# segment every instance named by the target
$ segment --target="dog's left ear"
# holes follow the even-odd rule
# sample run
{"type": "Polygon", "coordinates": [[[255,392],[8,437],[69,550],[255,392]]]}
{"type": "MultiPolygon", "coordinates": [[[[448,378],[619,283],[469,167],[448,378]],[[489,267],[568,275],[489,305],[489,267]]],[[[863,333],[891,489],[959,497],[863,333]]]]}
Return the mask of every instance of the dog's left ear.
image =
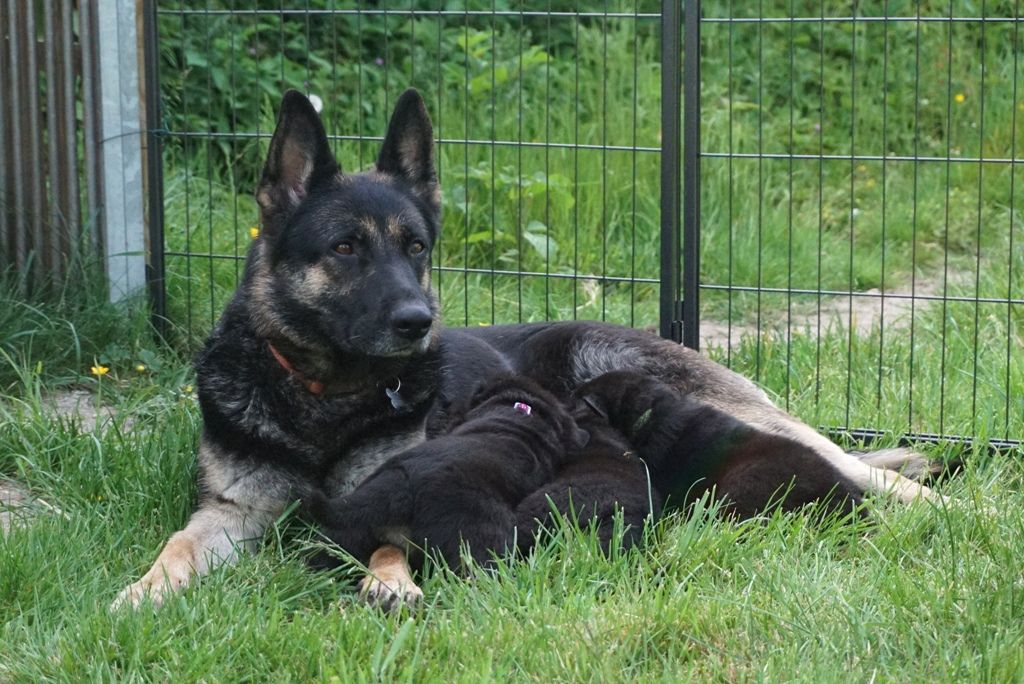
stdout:
{"type": "Polygon", "coordinates": [[[434,142],[431,122],[424,102],[417,90],[411,88],[403,92],[396,104],[376,165],[378,171],[403,180],[411,186],[415,194],[430,207],[436,215],[440,210],[440,190],[434,162],[434,142]]]}

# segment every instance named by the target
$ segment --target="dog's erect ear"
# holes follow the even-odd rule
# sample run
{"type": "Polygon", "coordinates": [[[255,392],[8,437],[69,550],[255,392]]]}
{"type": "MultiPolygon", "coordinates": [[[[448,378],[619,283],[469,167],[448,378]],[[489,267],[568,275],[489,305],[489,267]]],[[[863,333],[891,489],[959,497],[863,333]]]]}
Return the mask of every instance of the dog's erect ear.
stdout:
{"type": "Polygon", "coordinates": [[[402,179],[411,185],[414,192],[436,212],[440,211],[440,191],[434,161],[434,142],[431,122],[423,99],[415,89],[410,88],[403,92],[396,104],[376,165],[377,171],[402,179]]]}
{"type": "Polygon", "coordinates": [[[283,97],[276,127],[256,195],[262,214],[264,231],[274,231],[279,218],[293,211],[317,184],[335,176],[340,169],[330,150],[324,128],[319,116],[308,99],[298,91],[288,90],[283,97]]]}

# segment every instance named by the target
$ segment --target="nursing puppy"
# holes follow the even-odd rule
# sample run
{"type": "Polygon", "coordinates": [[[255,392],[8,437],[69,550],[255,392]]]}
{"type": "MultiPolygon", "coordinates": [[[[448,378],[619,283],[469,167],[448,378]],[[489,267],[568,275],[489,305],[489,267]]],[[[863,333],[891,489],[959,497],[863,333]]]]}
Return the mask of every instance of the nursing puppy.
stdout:
{"type": "MultiPolygon", "coordinates": [[[[488,564],[492,552],[499,554],[515,546],[515,507],[524,497],[552,478],[569,453],[579,448],[589,439],[559,400],[529,379],[505,374],[488,381],[474,395],[465,413],[454,415],[449,433],[392,457],[350,493],[330,498],[316,491],[306,501],[308,513],[322,525],[325,536],[366,565],[375,549],[388,544],[404,549],[415,561],[422,558],[422,552],[437,553],[450,567],[465,572],[460,552],[464,545],[475,564],[488,564]]],[[[315,561],[322,565],[332,565],[332,559],[325,554],[315,561]]]]}
{"type": "Polygon", "coordinates": [[[591,436],[584,448],[574,453],[552,481],[546,483],[523,500],[516,510],[519,549],[525,553],[533,545],[541,529],[554,530],[556,514],[584,529],[592,525],[604,552],[609,552],[615,539],[616,514],[621,515],[622,525],[621,547],[629,548],[639,542],[645,522],[658,516],[662,505],[662,497],[658,490],[651,486],[645,464],[622,432],[611,425],[606,417],[595,412],[581,401],[573,414],[578,426],[591,436]]]}
{"type": "Polygon", "coordinates": [[[648,375],[631,371],[615,371],[601,375],[579,388],[576,396],[621,433],[646,465],[651,480],[676,498],[665,503],[676,507],[699,497],[713,488],[723,501],[726,512],[741,517],[750,517],[775,504],[788,511],[817,501],[827,510],[845,514],[856,511],[864,492],[807,445],[788,436],[758,430],[733,416],[683,393],[648,375]]]}

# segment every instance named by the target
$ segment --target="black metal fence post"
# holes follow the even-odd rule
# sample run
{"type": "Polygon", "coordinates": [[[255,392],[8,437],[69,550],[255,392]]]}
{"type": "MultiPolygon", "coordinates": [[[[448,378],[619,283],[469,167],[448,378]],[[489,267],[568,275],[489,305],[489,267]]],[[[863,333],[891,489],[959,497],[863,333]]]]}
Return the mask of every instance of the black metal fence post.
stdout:
{"type": "Polygon", "coordinates": [[[144,84],[145,96],[147,193],[149,257],[147,261],[147,281],[152,308],[151,318],[155,331],[162,339],[166,339],[167,331],[164,240],[163,162],[161,132],[161,99],[159,75],[160,59],[157,14],[157,4],[155,0],[145,0],[143,7],[144,84]]]}
{"type": "Polygon", "coordinates": [[[701,7],[699,0],[686,0],[684,22],[685,29],[683,74],[684,90],[683,191],[683,258],[682,341],[685,346],[695,349],[699,349],[700,225],[700,100],[701,96],[700,75],[701,49],[700,37],[701,7]]]}
{"type": "Polygon", "coordinates": [[[679,270],[680,185],[681,48],[680,44],[681,28],[680,0],[663,0],[661,22],[661,127],[660,218],[661,222],[660,243],[660,335],[665,338],[681,342],[682,336],[678,312],[679,270]]]}

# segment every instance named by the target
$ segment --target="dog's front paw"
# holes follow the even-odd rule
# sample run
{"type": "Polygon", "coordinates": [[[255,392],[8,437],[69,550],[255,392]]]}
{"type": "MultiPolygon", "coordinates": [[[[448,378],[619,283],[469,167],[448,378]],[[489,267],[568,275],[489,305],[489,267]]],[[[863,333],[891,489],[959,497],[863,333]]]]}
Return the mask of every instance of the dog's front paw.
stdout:
{"type": "Polygon", "coordinates": [[[424,595],[422,591],[410,578],[404,577],[400,578],[394,577],[368,575],[361,580],[359,592],[361,598],[368,603],[392,612],[400,609],[404,606],[413,607],[421,601],[424,595]]]}
{"type": "Polygon", "coordinates": [[[159,607],[165,600],[185,587],[196,573],[193,546],[190,540],[182,536],[176,535],[167,544],[149,571],[138,581],[125,587],[111,604],[111,610],[116,610],[124,606],[136,608],[148,600],[154,607],[159,607]]]}
{"type": "Polygon", "coordinates": [[[187,585],[190,574],[177,573],[173,576],[165,574],[162,568],[154,568],[138,581],[129,585],[122,590],[111,604],[110,609],[117,610],[125,606],[137,608],[147,600],[155,607],[159,607],[166,599],[187,585]]]}

